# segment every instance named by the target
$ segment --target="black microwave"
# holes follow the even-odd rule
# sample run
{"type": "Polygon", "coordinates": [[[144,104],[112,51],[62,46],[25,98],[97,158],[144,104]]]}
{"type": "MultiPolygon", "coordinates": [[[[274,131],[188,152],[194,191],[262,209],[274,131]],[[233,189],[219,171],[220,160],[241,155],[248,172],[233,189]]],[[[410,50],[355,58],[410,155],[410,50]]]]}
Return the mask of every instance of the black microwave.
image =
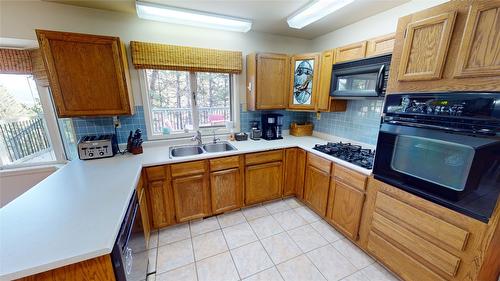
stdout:
{"type": "Polygon", "coordinates": [[[375,178],[426,199],[487,223],[495,207],[500,190],[500,93],[472,93],[456,92],[445,93],[391,94],[386,97],[377,144],[373,173],[375,178]]]}
{"type": "Polygon", "coordinates": [[[390,54],[342,63],[334,64],[332,67],[332,76],[330,90],[330,96],[335,98],[344,99],[353,99],[371,97],[384,97],[386,90],[389,73],[390,64],[392,56],[393,55],[390,54]]]}

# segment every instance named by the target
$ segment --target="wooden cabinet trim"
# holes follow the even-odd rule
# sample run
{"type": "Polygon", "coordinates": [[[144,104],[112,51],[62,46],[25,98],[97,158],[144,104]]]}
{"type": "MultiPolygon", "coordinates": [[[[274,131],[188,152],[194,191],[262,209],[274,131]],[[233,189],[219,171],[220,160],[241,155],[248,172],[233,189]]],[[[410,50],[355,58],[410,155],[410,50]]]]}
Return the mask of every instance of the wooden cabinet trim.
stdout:
{"type": "Polygon", "coordinates": [[[412,256],[416,259],[425,264],[426,267],[431,267],[436,271],[441,272],[450,277],[454,277],[457,273],[460,262],[460,258],[448,252],[399,225],[383,215],[377,212],[373,214],[372,230],[389,241],[394,241],[393,245],[397,247],[407,254],[412,256]]]}
{"type": "Polygon", "coordinates": [[[382,213],[387,216],[410,229],[421,236],[438,244],[440,243],[445,244],[454,249],[461,251],[465,249],[469,236],[469,232],[456,226],[418,209],[396,199],[382,192],[378,192],[375,203],[375,210],[382,213]]]}
{"type": "Polygon", "coordinates": [[[342,166],[337,164],[334,164],[335,168],[334,169],[333,174],[337,180],[344,183],[356,188],[364,192],[366,189],[367,176],[364,175],[342,166]]]}
{"type": "Polygon", "coordinates": [[[332,163],[331,161],[316,155],[312,153],[307,153],[307,165],[310,165],[324,172],[329,176],[332,170],[332,163]]]}
{"type": "Polygon", "coordinates": [[[200,160],[198,161],[194,161],[181,163],[173,164],[170,165],[172,177],[179,177],[200,174],[202,174],[208,171],[207,166],[207,161],[205,160],[200,160]]]}
{"type": "Polygon", "coordinates": [[[366,53],[366,57],[377,56],[379,55],[391,53],[393,49],[395,40],[395,33],[390,33],[392,34],[389,34],[373,38],[368,40],[367,45],[366,53]]]}
{"type": "Polygon", "coordinates": [[[500,3],[497,1],[490,1],[486,2],[473,2],[470,8],[460,44],[460,48],[458,53],[455,73],[454,77],[468,77],[491,76],[496,76],[500,75],[500,32],[497,27],[496,31],[494,27],[499,25],[500,17],[500,3]],[[489,34],[482,34],[478,35],[481,14],[489,10],[494,10],[487,20],[492,21],[488,23],[483,23],[482,28],[487,30],[481,30],[489,34]],[[472,59],[473,50],[474,52],[476,61],[481,60],[484,65],[474,67],[468,65],[472,59]],[[488,51],[492,52],[489,57],[485,57],[488,51]],[[485,66],[484,64],[487,59],[490,61],[485,66]],[[477,44],[482,44],[482,46],[473,47],[477,44]]]}
{"type": "Polygon", "coordinates": [[[283,159],[283,150],[273,150],[271,151],[262,152],[247,154],[245,156],[245,164],[248,165],[252,165],[276,161],[282,161],[283,159]]]}
{"type": "MultiPolygon", "coordinates": [[[[408,81],[433,80],[441,78],[445,63],[449,45],[452,35],[455,20],[457,13],[454,11],[449,12],[412,22],[407,25],[406,32],[403,45],[401,58],[398,73],[398,81],[408,81]],[[416,42],[414,39],[415,31],[421,29],[438,24],[442,24],[443,26],[439,43],[436,52],[436,57],[432,61],[433,65],[431,70],[423,72],[407,73],[407,72],[411,58],[411,54],[414,44],[427,44],[430,42],[416,42]]],[[[416,63],[421,63],[421,61],[417,61],[416,63]]]]}
{"type": "Polygon", "coordinates": [[[412,281],[446,281],[443,278],[425,267],[419,262],[412,257],[408,255],[374,232],[370,232],[367,247],[368,251],[376,257],[383,263],[405,280],[412,281]]]}
{"type": "Polygon", "coordinates": [[[210,166],[210,171],[217,171],[240,167],[239,166],[240,160],[240,156],[231,156],[227,157],[223,157],[221,158],[211,159],[209,160],[210,166]]]}

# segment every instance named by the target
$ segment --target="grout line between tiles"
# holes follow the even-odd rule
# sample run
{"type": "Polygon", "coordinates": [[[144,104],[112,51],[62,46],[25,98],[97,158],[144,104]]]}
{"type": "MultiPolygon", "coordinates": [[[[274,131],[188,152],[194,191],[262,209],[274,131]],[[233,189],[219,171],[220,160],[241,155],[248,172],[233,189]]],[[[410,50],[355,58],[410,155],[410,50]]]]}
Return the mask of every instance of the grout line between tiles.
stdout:
{"type": "Polygon", "coordinates": [[[192,238],[191,226],[189,222],[188,225],[188,226],[190,234],[190,238],[192,249],[194,265],[195,269],[196,277],[197,281],[199,280],[198,272],[197,267],[197,263],[194,249],[193,236],[192,238]]]}

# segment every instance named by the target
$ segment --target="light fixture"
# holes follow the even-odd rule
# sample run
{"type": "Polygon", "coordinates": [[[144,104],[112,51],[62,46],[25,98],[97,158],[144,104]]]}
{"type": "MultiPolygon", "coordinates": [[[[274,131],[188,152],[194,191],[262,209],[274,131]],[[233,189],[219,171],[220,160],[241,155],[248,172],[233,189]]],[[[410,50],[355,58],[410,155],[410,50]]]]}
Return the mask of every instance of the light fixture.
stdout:
{"type": "Polygon", "coordinates": [[[136,1],[136,7],[138,18],[171,23],[216,29],[241,32],[246,32],[250,30],[253,23],[249,20],[237,18],[191,10],[178,8],[140,1],[136,1]]]}
{"type": "Polygon", "coordinates": [[[290,28],[300,29],[332,13],[355,1],[353,0],[315,0],[297,11],[287,18],[287,22],[290,28]]]}

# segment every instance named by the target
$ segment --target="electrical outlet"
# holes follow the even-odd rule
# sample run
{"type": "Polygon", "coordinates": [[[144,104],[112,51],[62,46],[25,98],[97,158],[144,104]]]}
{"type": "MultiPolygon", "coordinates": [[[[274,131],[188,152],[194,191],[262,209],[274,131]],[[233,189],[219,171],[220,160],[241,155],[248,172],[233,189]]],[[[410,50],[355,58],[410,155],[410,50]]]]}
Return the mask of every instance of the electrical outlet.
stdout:
{"type": "Polygon", "coordinates": [[[115,128],[119,128],[121,127],[121,123],[119,117],[117,116],[113,116],[113,123],[115,127],[115,128]]]}

